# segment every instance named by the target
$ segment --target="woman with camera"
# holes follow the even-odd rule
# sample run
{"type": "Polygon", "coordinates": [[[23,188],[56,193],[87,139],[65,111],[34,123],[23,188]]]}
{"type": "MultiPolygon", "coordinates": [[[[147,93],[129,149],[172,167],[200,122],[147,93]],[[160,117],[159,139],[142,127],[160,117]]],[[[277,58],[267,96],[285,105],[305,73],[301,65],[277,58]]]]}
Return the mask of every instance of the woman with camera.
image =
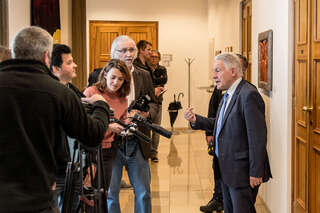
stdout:
{"type": "MultiPolygon", "coordinates": [[[[117,59],[112,59],[102,70],[99,75],[98,81],[92,86],[87,88],[84,92],[85,96],[90,97],[95,94],[99,94],[103,96],[109,105],[114,111],[114,117],[119,120],[124,122],[127,118],[127,114],[128,102],[127,97],[130,91],[130,86],[131,76],[127,67],[125,63],[117,59]]],[[[104,176],[106,186],[105,187],[107,192],[110,184],[112,172],[112,162],[116,155],[117,149],[117,144],[115,141],[115,135],[120,133],[123,129],[123,127],[117,123],[110,123],[107,131],[102,142],[102,152],[104,176]]]]}

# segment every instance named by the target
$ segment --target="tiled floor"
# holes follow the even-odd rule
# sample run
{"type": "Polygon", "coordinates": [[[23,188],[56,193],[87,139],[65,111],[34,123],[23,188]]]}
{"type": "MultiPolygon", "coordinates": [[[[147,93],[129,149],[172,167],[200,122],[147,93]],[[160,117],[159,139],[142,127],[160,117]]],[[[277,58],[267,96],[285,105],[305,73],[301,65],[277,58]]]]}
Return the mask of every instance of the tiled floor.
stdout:
{"type": "MultiPolygon", "coordinates": [[[[150,163],[151,172],[152,210],[153,213],[200,213],[199,206],[207,203],[211,199],[213,187],[212,158],[207,154],[204,134],[200,132],[181,131],[177,134],[172,136],[170,140],[160,136],[159,155],[159,163],[150,163]]],[[[122,213],[134,213],[134,197],[133,190],[125,189],[120,191],[120,202],[122,213]]],[[[256,204],[257,209],[257,213],[268,213],[265,209],[259,197],[256,204]]],[[[129,183],[127,176],[124,176],[124,180],[129,183]]]]}

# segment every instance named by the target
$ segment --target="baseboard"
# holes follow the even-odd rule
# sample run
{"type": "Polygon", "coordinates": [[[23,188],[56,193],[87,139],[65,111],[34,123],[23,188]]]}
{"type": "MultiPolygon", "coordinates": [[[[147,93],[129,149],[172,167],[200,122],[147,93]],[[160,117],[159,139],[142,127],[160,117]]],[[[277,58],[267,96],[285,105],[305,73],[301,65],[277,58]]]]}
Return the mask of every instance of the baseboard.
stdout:
{"type": "Polygon", "coordinates": [[[264,200],[263,198],[262,200],[262,197],[258,195],[259,198],[261,202],[262,207],[263,206],[267,213],[271,213],[270,209],[269,209],[264,200]]]}

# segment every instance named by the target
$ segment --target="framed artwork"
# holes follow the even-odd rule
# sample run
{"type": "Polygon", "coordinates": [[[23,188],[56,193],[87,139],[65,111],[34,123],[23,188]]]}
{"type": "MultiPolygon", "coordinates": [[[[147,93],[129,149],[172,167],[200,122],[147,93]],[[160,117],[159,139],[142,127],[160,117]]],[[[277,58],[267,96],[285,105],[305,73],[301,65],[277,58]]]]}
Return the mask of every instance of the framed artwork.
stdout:
{"type": "Polygon", "coordinates": [[[258,34],[258,87],[264,89],[268,91],[272,91],[272,82],[273,62],[273,30],[269,30],[258,34]]]}

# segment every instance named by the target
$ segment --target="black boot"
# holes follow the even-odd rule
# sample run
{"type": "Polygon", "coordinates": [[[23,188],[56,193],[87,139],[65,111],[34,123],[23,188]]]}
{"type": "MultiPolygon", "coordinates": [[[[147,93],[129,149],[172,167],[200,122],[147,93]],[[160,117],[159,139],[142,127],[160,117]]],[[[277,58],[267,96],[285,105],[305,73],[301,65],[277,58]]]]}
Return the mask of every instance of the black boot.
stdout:
{"type": "Polygon", "coordinates": [[[208,204],[204,206],[200,206],[200,211],[207,213],[212,213],[214,211],[221,212],[223,209],[224,211],[223,202],[222,200],[220,201],[213,198],[208,202],[208,204]]]}

